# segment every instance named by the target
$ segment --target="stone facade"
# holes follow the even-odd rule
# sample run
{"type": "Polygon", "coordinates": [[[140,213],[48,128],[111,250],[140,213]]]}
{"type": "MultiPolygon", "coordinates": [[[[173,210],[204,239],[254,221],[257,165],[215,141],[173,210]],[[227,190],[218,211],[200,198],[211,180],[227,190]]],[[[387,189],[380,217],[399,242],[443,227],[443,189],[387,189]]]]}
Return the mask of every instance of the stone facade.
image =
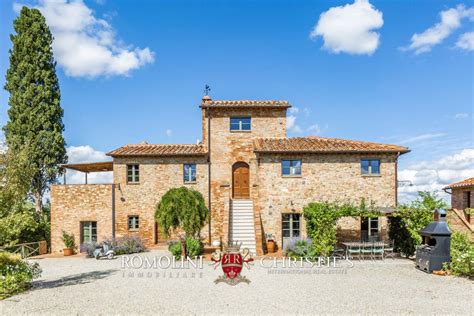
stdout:
{"type": "MultiPolygon", "coordinates": [[[[156,204],[160,201],[161,197],[171,188],[175,188],[183,186],[201,192],[207,204],[207,181],[208,167],[206,158],[186,157],[155,157],[145,158],[137,157],[132,159],[128,158],[116,158],[114,161],[114,183],[118,183],[116,197],[116,237],[121,237],[127,235],[132,236],[137,235],[144,241],[145,245],[149,247],[157,242],[167,240],[165,236],[155,224],[154,216],[156,204]],[[196,163],[196,183],[184,183],[183,170],[183,164],[196,163]],[[140,171],[140,183],[127,183],[126,177],[128,164],[138,164],[140,171]],[[128,215],[139,215],[139,231],[130,231],[128,228],[128,215]]],[[[203,237],[207,237],[207,229],[204,228],[202,233],[203,237]]]]}
{"type": "MultiPolygon", "coordinates": [[[[339,155],[329,154],[313,155],[260,155],[258,159],[258,200],[264,232],[273,234],[277,242],[281,244],[282,220],[282,213],[301,213],[304,206],[315,201],[337,201],[350,202],[357,205],[364,199],[367,205],[373,202],[380,207],[394,207],[396,203],[396,155],[339,155]],[[285,159],[302,159],[302,175],[298,177],[282,177],[280,160],[285,159]],[[367,157],[380,159],[380,176],[362,176],[360,170],[360,160],[367,157]]],[[[360,239],[360,219],[342,218],[337,225],[340,237],[347,240],[354,239],[360,239]]],[[[387,222],[385,218],[380,223],[383,236],[387,229],[387,222]]],[[[302,217],[302,235],[306,235],[304,221],[302,217]]]]}
{"type": "MultiPolygon", "coordinates": [[[[285,154],[255,153],[253,141],[258,138],[286,138],[286,107],[232,107],[202,108],[202,145],[208,146],[208,154],[199,156],[125,156],[113,157],[113,185],[54,185],[52,192],[52,248],[55,253],[61,250],[60,233],[62,229],[75,234],[79,245],[80,221],[85,220],[97,221],[98,237],[110,238],[112,234],[112,206],[115,212],[115,237],[138,235],[148,247],[166,239],[155,223],[154,217],[155,207],[165,192],[172,188],[183,186],[199,191],[204,197],[207,204],[211,203],[211,238],[208,233],[208,226],[203,228],[201,236],[207,241],[219,240],[222,244],[228,242],[230,200],[232,199],[233,165],[238,162],[245,162],[249,167],[249,178],[250,198],[254,203],[255,234],[257,243],[257,253],[261,255],[264,249],[265,233],[272,233],[276,238],[277,244],[281,246],[282,234],[282,213],[301,213],[304,205],[314,201],[340,201],[358,203],[364,198],[367,203],[373,202],[379,207],[392,207],[396,205],[397,163],[397,154],[343,154],[339,153],[285,154]],[[298,177],[281,177],[281,158],[296,158],[302,160],[302,175],[298,177]],[[360,161],[363,157],[380,159],[380,176],[364,176],[360,174],[360,161]],[[230,120],[232,116],[251,116],[251,131],[230,131],[230,120]],[[183,180],[183,165],[187,163],[195,163],[197,167],[197,182],[186,185],[183,180]],[[127,183],[127,164],[139,164],[140,183],[127,183]],[[139,216],[139,230],[133,231],[128,230],[128,219],[130,215],[139,216]],[[112,191],[115,186],[115,200],[112,204],[112,191]],[[209,186],[209,164],[210,160],[211,182],[209,186]],[[208,200],[210,186],[211,201],[208,200]]],[[[344,218],[338,222],[338,234],[344,238],[360,238],[360,219],[344,218]]],[[[387,221],[384,217],[380,223],[382,236],[386,234],[387,221]]],[[[304,221],[300,224],[302,236],[306,235],[304,221]]]]}
{"type": "Polygon", "coordinates": [[[98,241],[110,238],[112,235],[112,193],[114,189],[112,184],[90,185],[53,185],[51,191],[51,248],[52,252],[62,252],[64,245],[61,239],[62,231],[74,234],[76,246],[80,245],[81,232],[80,230],[81,222],[92,221],[97,222],[97,235],[98,241]]]}

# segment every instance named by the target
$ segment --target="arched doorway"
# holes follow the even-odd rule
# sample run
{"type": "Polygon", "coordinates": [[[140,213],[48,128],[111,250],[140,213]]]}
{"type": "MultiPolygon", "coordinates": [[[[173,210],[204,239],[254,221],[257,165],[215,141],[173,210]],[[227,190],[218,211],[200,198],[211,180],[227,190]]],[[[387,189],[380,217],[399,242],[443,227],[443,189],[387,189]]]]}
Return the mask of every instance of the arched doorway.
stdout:
{"type": "Polygon", "coordinates": [[[232,179],[233,197],[235,199],[249,199],[250,195],[249,184],[249,165],[244,162],[238,162],[233,165],[232,171],[233,169],[233,181],[232,179]]]}

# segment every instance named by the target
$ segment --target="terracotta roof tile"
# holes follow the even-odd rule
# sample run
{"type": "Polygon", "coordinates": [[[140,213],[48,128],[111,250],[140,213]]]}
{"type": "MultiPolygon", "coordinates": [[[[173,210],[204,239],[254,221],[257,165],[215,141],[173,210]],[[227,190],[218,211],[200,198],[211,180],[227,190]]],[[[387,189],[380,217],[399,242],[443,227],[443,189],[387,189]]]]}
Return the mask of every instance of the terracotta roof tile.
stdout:
{"type": "Polygon", "coordinates": [[[106,154],[113,157],[118,156],[178,156],[201,155],[207,155],[207,149],[204,145],[200,144],[196,145],[190,144],[136,144],[134,145],[125,145],[106,154]]]}
{"type": "Polygon", "coordinates": [[[341,153],[364,152],[376,152],[385,153],[390,152],[394,153],[398,152],[402,153],[406,153],[410,151],[407,147],[369,142],[348,140],[332,138],[312,137],[298,137],[296,138],[259,138],[254,141],[254,151],[264,153],[291,153],[295,152],[302,153],[341,153]]]}
{"type": "Polygon", "coordinates": [[[228,108],[237,107],[261,107],[276,108],[280,107],[283,108],[287,108],[291,107],[288,101],[280,100],[214,100],[207,99],[202,101],[201,108],[214,107],[230,107],[228,108]]]}
{"type": "Polygon", "coordinates": [[[461,188],[465,187],[474,186],[474,177],[472,177],[456,183],[451,184],[444,188],[445,189],[461,188]]]}

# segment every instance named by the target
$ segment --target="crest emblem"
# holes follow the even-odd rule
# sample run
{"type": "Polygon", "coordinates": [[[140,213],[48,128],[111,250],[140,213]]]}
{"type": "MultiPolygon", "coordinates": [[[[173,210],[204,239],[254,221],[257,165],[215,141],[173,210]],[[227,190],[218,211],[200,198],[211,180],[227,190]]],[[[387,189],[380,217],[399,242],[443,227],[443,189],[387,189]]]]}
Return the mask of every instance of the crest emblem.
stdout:
{"type": "Polygon", "coordinates": [[[241,282],[250,283],[250,280],[244,276],[240,275],[241,272],[244,265],[249,268],[249,263],[253,261],[249,250],[246,248],[244,248],[241,254],[240,250],[241,244],[232,244],[227,247],[223,253],[219,250],[216,250],[212,255],[211,261],[213,261],[214,269],[215,269],[220,265],[224,274],[218,277],[214,282],[216,283],[224,282],[230,285],[235,285],[241,282]]]}

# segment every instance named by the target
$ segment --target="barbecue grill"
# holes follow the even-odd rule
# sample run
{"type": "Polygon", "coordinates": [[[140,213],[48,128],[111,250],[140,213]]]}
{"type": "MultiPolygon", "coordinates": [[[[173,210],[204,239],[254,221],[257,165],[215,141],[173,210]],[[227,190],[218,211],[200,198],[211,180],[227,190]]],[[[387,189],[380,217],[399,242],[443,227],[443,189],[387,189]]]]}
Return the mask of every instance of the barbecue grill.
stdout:
{"type": "Polygon", "coordinates": [[[434,221],[433,221],[420,231],[420,235],[422,236],[423,240],[421,245],[417,247],[416,254],[416,267],[421,270],[430,273],[435,270],[441,270],[444,262],[450,262],[450,246],[451,232],[447,224],[446,219],[447,214],[445,210],[435,210],[434,221]]]}

